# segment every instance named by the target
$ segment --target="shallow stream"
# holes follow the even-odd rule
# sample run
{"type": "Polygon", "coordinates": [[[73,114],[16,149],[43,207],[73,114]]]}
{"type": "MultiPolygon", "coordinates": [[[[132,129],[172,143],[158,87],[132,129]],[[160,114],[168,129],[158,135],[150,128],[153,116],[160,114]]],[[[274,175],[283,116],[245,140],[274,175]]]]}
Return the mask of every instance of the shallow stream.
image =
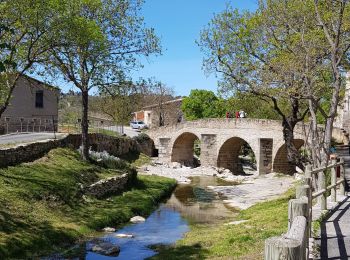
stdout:
{"type": "Polygon", "coordinates": [[[120,246],[120,254],[116,257],[108,257],[89,251],[93,245],[93,242],[86,243],[84,250],[77,259],[87,259],[91,260],[108,259],[121,259],[125,260],[140,259],[145,259],[158,253],[148,247],[152,245],[162,244],[167,245],[172,244],[183,237],[184,234],[189,231],[188,223],[204,223],[211,224],[236,215],[233,209],[227,208],[214,192],[207,188],[207,186],[217,186],[234,185],[231,183],[224,182],[217,178],[205,176],[193,177],[191,184],[182,184],[178,185],[169,200],[159,206],[143,223],[129,224],[113,233],[107,234],[98,239],[120,246]],[[130,234],[134,236],[133,238],[117,238],[115,234],[130,234]]]}

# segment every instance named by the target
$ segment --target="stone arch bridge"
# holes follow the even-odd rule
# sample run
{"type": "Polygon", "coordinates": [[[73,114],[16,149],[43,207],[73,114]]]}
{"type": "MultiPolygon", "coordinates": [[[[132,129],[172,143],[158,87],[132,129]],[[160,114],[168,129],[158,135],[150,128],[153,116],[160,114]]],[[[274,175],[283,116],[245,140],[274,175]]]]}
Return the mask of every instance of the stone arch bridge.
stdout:
{"type": "MultiPolygon", "coordinates": [[[[229,169],[233,172],[237,172],[242,167],[238,157],[241,146],[245,143],[249,144],[255,154],[257,169],[260,174],[268,173],[272,171],[288,174],[292,174],[295,170],[288,164],[287,157],[286,148],[283,140],[282,125],[281,121],[241,118],[243,119],[207,119],[185,122],[172,126],[160,127],[146,131],[153,140],[158,151],[158,156],[160,161],[168,163],[173,162],[178,162],[185,165],[189,165],[193,160],[193,150],[195,140],[199,140],[201,152],[200,157],[201,166],[215,166],[229,169]]],[[[296,127],[295,136],[295,144],[299,149],[304,143],[301,127],[296,127]]]]}

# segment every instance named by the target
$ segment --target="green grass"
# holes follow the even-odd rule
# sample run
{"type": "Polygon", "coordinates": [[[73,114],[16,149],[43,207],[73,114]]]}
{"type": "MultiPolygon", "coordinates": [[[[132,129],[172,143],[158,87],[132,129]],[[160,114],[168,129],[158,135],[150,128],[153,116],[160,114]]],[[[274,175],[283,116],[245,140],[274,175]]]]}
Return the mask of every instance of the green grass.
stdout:
{"type": "MultiPolygon", "coordinates": [[[[63,133],[81,133],[80,125],[78,124],[66,123],[62,123],[58,125],[58,132],[63,133]]],[[[91,126],[90,128],[89,126],[89,133],[98,133],[107,135],[115,137],[121,137],[121,133],[120,135],[118,132],[102,128],[99,128],[91,126]]]]}
{"type": "Polygon", "coordinates": [[[146,164],[149,164],[151,161],[151,157],[148,156],[142,153],[139,156],[139,158],[132,162],[131,165],[135,167],[140,167],[146,164]]]}
{"type": "Polygon", "coordinates": [[[146,216],[151,213],[158,202],[170,194],[175,184],[174,180],[152,176],[144,176],[138,177],[133,186],[121,195],[112,196],[107,199],[100,200],[93,198],[83,199],[80,186],[91,184],[100,178],[118,174],[116,171],[99,167],[82,161],[77,152],[67,149],[54,149],[47,156],[35,162],[7,168],[0,169],[0,259],[11,258],[29,258],[39,255],[45,255],[92,235],[98,230],[106,226],[117,226],[128,221],[131,216],[138,215],[146,216]]]}
{"type": "Polygon", "coordinates": [[[121,134],[117,133],[119,132],[109,130],[107,129],[103,129],[101,128],[97,129],[97,128],[92,131],[95,132],[106,135],[116,137],[121,137],[121,134]]]}
{"type": "Polygon", "coordinates": [[[247,222],[237,225],[224,225],[224,223],[216,225],[191,224],[191,230],[187,233],[183,239],[178,241],[174,246],[155,246],[159,254],[150,259],[248,259],[263,259],[264,240],[272,236],[277,236],[287,232],[288,222],[288,201],[293,197],[296,192],[292,188],[278,199],[257,204],[246,210],[241,211],[234,220],[248,220],[247,222]]]}

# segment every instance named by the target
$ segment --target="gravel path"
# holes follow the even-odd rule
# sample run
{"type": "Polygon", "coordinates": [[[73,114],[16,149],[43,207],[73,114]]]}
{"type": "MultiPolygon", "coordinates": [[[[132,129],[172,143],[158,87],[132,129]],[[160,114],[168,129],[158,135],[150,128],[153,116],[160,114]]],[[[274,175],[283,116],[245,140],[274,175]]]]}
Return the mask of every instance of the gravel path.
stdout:
{"type": "Polygon", "coordinates": [[[274,173],[258,176],[255,178],[247,181],[243,181],[240,185],[232,186],[219,186],[211,187],[213,190],[225,198],[224,202],[228,204],[229,206],[234,207],[241,209],[246,209],[250,207],[259,202],[261,202],[275,198],[284,193],[291,187],[294,181],[294,178],[287,176],[280,177],[280,176],[274,173]]]}

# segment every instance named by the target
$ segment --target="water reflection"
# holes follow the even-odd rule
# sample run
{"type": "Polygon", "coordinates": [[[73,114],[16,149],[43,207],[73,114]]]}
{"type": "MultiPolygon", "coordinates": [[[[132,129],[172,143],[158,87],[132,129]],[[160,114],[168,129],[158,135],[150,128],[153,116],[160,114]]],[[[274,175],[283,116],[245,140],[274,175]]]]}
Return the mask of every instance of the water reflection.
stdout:
{"type": "Polygon", "coordinates": [[[195,177],[191,178],[192,181],[190,185],[179,185],[165,205],[174,209],[180,212],[182,216],[192,222],[199,223],[215,223],[234,215],[232,209],[227,208],[214,192],[207,188],[207,186],[214,186],[229,185],[229,183],[221,181],[215,177],[205,176],[195,177]]]}

